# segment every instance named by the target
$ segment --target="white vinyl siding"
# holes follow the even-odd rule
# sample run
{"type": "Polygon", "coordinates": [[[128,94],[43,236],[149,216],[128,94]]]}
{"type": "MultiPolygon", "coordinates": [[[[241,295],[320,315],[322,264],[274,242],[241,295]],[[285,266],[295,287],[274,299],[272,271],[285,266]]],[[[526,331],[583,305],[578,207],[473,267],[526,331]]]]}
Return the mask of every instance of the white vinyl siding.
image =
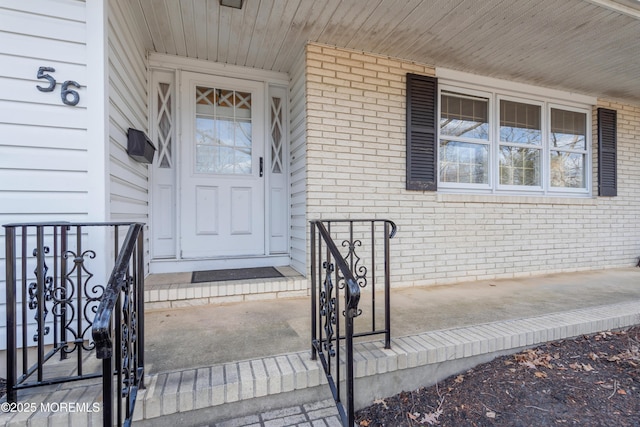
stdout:
{"type": "MultiPolygon", "coordinates": [[[[93,220],[89,193],[96,183],[89,177],[90,147],[87,141],[88,121],[86,14],[85,1],[55,0],[33,0],[20,2],[0,0],[0,95],[0,205],[0,225],[19,222],[58,221],[86,221],[93,220]],[[75,107],[62,104],[61,84],[68,80],[79,82],[79,102],[75,107]],[[55,90],[41,93],[35,86],[47,87],[50,83],[37,77],[39,67],[50,67],[56,70],[48,73],[56,80],[55,90]]],[[[0,348],[4,349],[6,344],[5,315],[5,246],[3,242],[0,249],[0,348]]],[[[4,242],[5,230],[0,226],[0,241],[4,242]]]]}
{"type": "Polygon", "coordinates": [[[110,219],[114,221],[131,221],[148,222],[148,168],[146,164],[137,162],[130,158],[126,152],[128,128],[133,128],[146,132],[148,124],[147,113],[147,70],[145,60],[145,51],[135,25],[131,18],[132,14],[128,2],[121,0],[111,0],[109,11],[109,119],[110,219]]]}
{"type": "Polygon", "coordinates": [[[86,119],[87,115],[85,93],[86,76],[85,7],[83,2],[40,0],[20,3],[0,1],[0,13],[3,24],[0,30],[0,101],[0,203],[0,224],[19,221],[84,220],[88,211],[86,196],[88,190],[87,171],[86,119]],[[75,80],[81,84],[79,105],[73,107],[62,104],[59,85],[66,80],[75,80]],[[39,67],[52,67],[56,71],[50,73],[58,83],[53,92],[40,92],[35,86],[47,87],[49,82],[36,78],[39,67]],[[41,202],[33,203],[34,198],[41,202]]]}
{"type": "Polygon", "coordinates": [[[307,176],[306,169],[306,101],[306,91],[305,56],[303,53],[291,73],[290,88],[290,148],[289,152],[290,160],[291,216],[291,267],[302,273],[306,273],[307,257],[306,237],[308,228],[307,224],[306,183],[307,176]]]}
{"type": "Polygon", "coordinates": [[[127,156],[127,134],[129,127],[148,133],[147,82],[146,53],[142,43],[142,37],[133,19],[133,11],[129,1],[121,0],[110,0],[109,5],[108,34],[109,79],[108,132],[109,136],[108,147],[109,162],[108,167],[109,174],[108,189],[109,196],[108,219],[112,221],[128,221],[145,223],[145,265],[148,266],[149,242],[148,224],[149,220],[149,169],[147,164],[140,163],[127,156]]]}

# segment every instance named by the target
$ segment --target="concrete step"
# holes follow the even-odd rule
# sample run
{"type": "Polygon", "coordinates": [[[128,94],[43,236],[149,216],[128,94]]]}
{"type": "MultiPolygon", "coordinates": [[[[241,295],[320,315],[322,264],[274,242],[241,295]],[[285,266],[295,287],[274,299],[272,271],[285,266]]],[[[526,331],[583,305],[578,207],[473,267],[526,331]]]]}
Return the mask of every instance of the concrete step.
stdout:
{"type": "Polygon", "coordinates": [[[284,277],[227,281],[223,281],[196,283],[191,283],[191,272],[183,273],[151,274],[146,278],[144,297],[146,310],[186,307],[200,305],[230,303],[235,302],[265,300],[280,298],[302,297],[308,295],[308,287],[306,278],[290,267],[275,267],[284,277]]]}
{"type": "MultiPolygon", "coordinates": [[[[527,318],[434,331],[393,339],[391,349],[384,349],[382,342],[364,342],[355,344],[356,407],[360,408],[371,404],[374,399],[433,384],[451,375],[457,374],[502,355],[516,353],[525,348],[556,340],[608,330],[624,328],[640,323],[640,300],[527,318]]],[[[212,424],[222,420],[249,416],[265,411],[322,401],[331,397],[320,362],[311,360],[309,351],[299,352],[200,368],[165,373],[148,376],[148,388],[140,393],[136,407],[136,425],[160,426],[212,424]]]]}

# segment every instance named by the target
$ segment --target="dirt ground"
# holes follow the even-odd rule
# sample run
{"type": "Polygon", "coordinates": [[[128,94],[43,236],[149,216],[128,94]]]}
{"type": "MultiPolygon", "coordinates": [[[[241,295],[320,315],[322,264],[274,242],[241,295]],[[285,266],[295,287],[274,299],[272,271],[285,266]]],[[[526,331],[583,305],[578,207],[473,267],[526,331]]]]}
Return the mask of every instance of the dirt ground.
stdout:
{"type": "Polygon", "coordinates": [[[357,423],[362,427],[386,426],[390,427],[435,425],[456,427],[469,426],[607,426],[640,426],[640,326],[626,331],[607,332],[554,342],[514,355],[502,357],[450,378],[432,387],[401,393],[392,397],[376,400],[373,405],[357,412],[357,423]]]}

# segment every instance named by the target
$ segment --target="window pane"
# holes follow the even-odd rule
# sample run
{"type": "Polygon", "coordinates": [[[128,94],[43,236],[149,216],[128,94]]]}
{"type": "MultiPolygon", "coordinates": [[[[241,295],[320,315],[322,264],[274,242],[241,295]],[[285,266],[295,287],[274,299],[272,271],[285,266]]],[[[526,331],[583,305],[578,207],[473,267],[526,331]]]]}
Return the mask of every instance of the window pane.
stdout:
{"type": "Polygon", "coordinates": [[[196,145],[213,145],[215,142],[215,122],[211,119],[206,117],[202,117],[198,116],[196,119],[196,145]]]}
{"type": "Polygon", "coordinates": [[[252,101],[250,93],[223,89],[202,87],[198,86],[196,90],[196,145],[195,172],[200,173],[239,174],[252,174],[252,132],[251,113],[252,101]]]}
{"type": "Polygon", "coordinates": [[[541,106],[502,100],[500,102],[500,139],[504,142],[520,143],[525,144],[540,145],[542,141],[541,124],[541,106]]]}
{"type": "Polygon", "coordinates": [[[569,111],[551,108],[551,138],[550,143],[552,148],[561,148],[582,150],[586,150],[586,114],[578,112],[569,111]]]}
{"type": "Polygon", "coordinates": [[[440,135],[445,136],[464,137],[488,140],[488,100],[486,99],[457,96],[450,94],[447,95],[443,94],[441,100],[440,135]]]}
{"type": "Polygon", "coordinates": [[[500,150],[500,157],[499,161],[500,173],[500,183],[504,185],[537,186],[541,186],[540,173],[540,161],[541,159],[540,150],[507,146],[502,146],[500,150]]]}
{"type": "Polygon", "coordinates": [[[551,151],[551,185],[554,187],[581,188],[585,188],[585,155],[578,153],[571,153],[556,151],[551,151]]]}
{"type": "Polygon", "coordinates": [[[172,165],[172,149],[173,119],[171,107],[172,101],[172,92],[171,85],[164,83],[159,83],[157,89],[157,136],[158,150],[160,158],[159,168],[170,168],[172,165]]]}
{"type": "Polygon", "coordinates": [[[440,178],[441,182],[480,184],[488,184],[488,158],[489,146],[482,144],[476,144],[454,141],[442,141],[440,145],[440,178]]]}

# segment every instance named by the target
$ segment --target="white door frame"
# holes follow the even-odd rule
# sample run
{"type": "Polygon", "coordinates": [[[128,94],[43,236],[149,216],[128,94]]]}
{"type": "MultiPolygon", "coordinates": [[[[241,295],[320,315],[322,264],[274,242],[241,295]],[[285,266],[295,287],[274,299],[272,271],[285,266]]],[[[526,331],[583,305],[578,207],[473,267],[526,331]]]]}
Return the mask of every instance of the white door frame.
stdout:
{"type": "MultiPolygon", "coordinates": [[[[182,112],[180,146],[181,160],[179,164],[180,187],[178,205],[180,213],[179,230],[180,258],[189,259],[231,257],[239,258],[261,256],[267,253],[265,224],[267,220],[265,200],[266,174],[264,158],[265,144],[264,83],[188,72],[183,72],[181,78],[180,103],[182,112]],[[214,89],[204,92],[213,97],[221,90],[233,90],[228,95],[234,105],[237,92],[250,93],[251,107],[251,168],[249,173],[232,173],[198,172],[195,165],[196,149],[195,119],[198,114],[196,110],[196,86],[214,89]],[[239,209],[236,203],[243,204],[239,209]]],[[[215,102],[209,100],[203,95],[201,99],[211,107],[203,105],[213,113],[214,106],[226,97],[218,95],[215,102]]]]}
{"type": "MultiPolygon", "coordinates": [[[[225,268],[242,268],[264,266],[282,266],[290,264],[290,244],[289,240],[290,214],[290,196],[288,154],[289,146],[288,89],[288,78],[286,74],[263,71],[165,55],[151,54],[149,62],[151,77],[149,81],[151,86],[155,73],[173,73],[173,84],[176,116],[174,120],[176,131],[174,142],[174,165],[179,169],[182,165],[180,142],[182,131],[180,122],[182,90],[180,86],[183,73],[194,72],[222,77],[239,78],[262,85],[264,93],[264,112],[265,124],[263,129],[265,142],[264,154],[265,170],[264,182],[265,188],[265,221],[264,234],[265,250],[263,255],[249,256],[225,256],[203,259],[182,259],[179,252],[180,246],[179,242],[181,221],[179,207],[180,187],[180,169],[175,172],[173,180],[174,196],[173,202],[175,207],[174,222],[176,229],[175,253],[169,256],[159,257],[154,255],[154,242],[151,241],[150,273],[163,273],[225,268]],[[267,167],[271,164],[270,134],[270,104],[272,96],[278,96],[285,101],[285,125],[284,170],[284,178],[272,179],[267,167]],[[273,237],[271,231],[274,226],[268,219],[273,206],[270,196],[277,186],[286,189],[286,206],[284,210],[283,223],[279,225],[280,230],[284,227],[285,235],[279,234],[280,241],[277,246],[272,244],[273,237]],[[283,238],[286,243],[282,244],[283,238]]],[[[151,190],[150,201],[152,213],[150,226],[154,227],[157,223],[153,210],[158,201],[151,190]]],[[[155,124],[155,115],[151,111],[150,118],[150,136],[154,134],[155,124]]],[[[157,95],[155,88],[150,87],[149,95],[150,107],[154,105],[152,101],[157,95]]],[[[150,181],[150,189],[156,185],[155,162],[150,181]]]]}

